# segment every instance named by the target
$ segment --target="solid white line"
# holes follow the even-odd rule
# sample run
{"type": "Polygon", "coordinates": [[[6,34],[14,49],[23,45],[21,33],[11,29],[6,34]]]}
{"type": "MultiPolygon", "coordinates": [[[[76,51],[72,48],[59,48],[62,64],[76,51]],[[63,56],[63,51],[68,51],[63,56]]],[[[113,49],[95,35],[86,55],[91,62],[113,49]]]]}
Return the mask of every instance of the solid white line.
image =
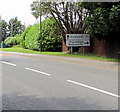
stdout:
{"type": "Polygon", "coordinates": [[[34,69],[28,68],[26,67],[25,69],[32,71],[43,74],[48,76],[52,75],[51,74],[40,71],[34,69]]]}
{"type": "Polygon", "coordinates": [[[2,63],[14,66],[16,66],[16,64],[11,63],[3,61],[1,61],[2,63]]]}
{"type": "Polygon", "coordinates": [[[69,80],[67,80],[67,81],[81,86],[87,88],[100,92],[105,94],[110,95],[114,97],[120,98],[120,96],[116,94],[110,93],[112,92],[107,92],[107,91],[96,88],[91,86],[80,83],[75,81],[69,80]]]}

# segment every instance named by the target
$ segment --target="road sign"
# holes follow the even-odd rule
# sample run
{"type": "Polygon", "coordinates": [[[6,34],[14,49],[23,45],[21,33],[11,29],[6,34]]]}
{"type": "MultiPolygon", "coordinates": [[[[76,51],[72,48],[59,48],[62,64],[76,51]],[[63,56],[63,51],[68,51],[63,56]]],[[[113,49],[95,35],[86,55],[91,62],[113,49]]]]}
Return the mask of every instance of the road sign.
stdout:
{"type": "Polygon", "coordinates": [[[84,46],[90,46],[90,34],[66,34],[66,46],[71,47],[84,46]]]}

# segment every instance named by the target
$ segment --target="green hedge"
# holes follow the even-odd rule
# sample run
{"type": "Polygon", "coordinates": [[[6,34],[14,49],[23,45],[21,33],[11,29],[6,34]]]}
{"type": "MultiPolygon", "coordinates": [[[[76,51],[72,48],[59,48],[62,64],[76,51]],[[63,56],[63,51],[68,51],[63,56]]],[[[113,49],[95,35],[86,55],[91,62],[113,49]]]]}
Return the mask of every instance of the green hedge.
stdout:
{"type": "Polygon", "coordinates": [[[29,31],[32,26],[31,25],[27,27],[21,35],[20,42],[20,46],[24,48],[26,48],[25,41],[26,35],[29,31]]]}
{"type": "Polygon", "coordinates": [[[37,24],[33,26],[28,29],[28,31],[25,36],[25,47],[29,49],[35,50],[39,50],[39,43],[38,39],[39,35],[39,24],[37,24]]]}
{"type": "Polygon", "coordinates": [[[7,37],[4,41],[4,42],[6,46],[7,47],[11,47],[15,45],[20,45],[21,35],[22,34],[18,34],[14,37],[7,37]]]}
{"type": "Polygon", "coordinates": [[[46,20],[42,22],[42,36],[43,44],[42,42],[43,46],[43,50],[46,51],[57,51],[55,52],[60,51],[61,51],[61,46],[62,42],[61,44],[62,40],[61,37],[61,33],[60,33],[57,25],[54,19],[52,18],[48,18],[50,19],[46,19],[46,20]]]}
{"type": "Polygon", "coordinates": [[[5,39],[4,43],[5,43],[7,47],[11,47],[12,46],[17,45],[17,42],[16,38],[18,37],[7,37],[9,38],[5,39]]]}
{"type": "Polygon", "coordinates": [[[22,47],[34,50],[40,50],[40,41],[42,37],[42,49],[44,51],[61,51],[61,39],[60,32],[58,32],[58,27],[54,19],[52,18],[50,18],[45,20],[42,23],[42,36],[41,38],[40,35],[40,24],[36,24],[27,28],[22,35],[21,41],[21,45],[22,47]]]}

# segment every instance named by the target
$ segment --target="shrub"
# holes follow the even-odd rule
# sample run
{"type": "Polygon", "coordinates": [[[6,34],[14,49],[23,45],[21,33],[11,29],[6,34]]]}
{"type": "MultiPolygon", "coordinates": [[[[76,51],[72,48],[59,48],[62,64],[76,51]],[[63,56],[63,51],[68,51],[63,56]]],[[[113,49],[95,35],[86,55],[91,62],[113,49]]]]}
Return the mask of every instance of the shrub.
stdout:
{"type": "Polygon", "coordinates": [[[43,43],[42,41],[43,46],[43,50],[46,51],[57,51],[55,52],[60,51],[61,51],[61,44],[62,40],[60,34],[59,30],[58,32],[58,27],[54,19],[52,18],[48,18],[50,19],[46,19],[46,20],[42,22],[42,37],[43,43]]]}
{"type": "Polygon", "coordinates": [[[17,45],[17,42],[16,37],[7,37],[9,38],[5,39],[4,43],[8,46],[6,47],[12,47],[13,45],[17,45]]]}
{"type": "Polygon", "coordinates": [[[25,36],[25,47],[29,49],[35,50],[39,50],[39,43],[38,39],[39,35],[39,24],[35,24],[34,26],[30,27],[28,31],[25,36]]]}
{"type": "Polygon", "coordinates": [[[44,20],[42,23],[42,37],[40,37],[40,24],[36,24],[31,27],[27,28],[22,35],[21,41],[21,45],[22,47],[34,50],[40,50],[40,42],[42,38],[42,50],[45,51],[61,51],[61,39],[60,32],[58,32],[58,28],[56,23],[54,19],[52,18],[51,18],[44,20]]]}
{"type": "Polygon", "coordinates": [[[24,48],[26,48],[25,43],[25,39],[26,35],[29,31],[32,26],[30,25],[31,26],[27,27],[21,35],[20,40],[20,46],[24,48]]]}
{"type": "Polygon", "coordinates": [[[16,37],[16,41],[17,45],[20,45],[21,35],[22,34],[18,34],[14,37],[16,37]]]}

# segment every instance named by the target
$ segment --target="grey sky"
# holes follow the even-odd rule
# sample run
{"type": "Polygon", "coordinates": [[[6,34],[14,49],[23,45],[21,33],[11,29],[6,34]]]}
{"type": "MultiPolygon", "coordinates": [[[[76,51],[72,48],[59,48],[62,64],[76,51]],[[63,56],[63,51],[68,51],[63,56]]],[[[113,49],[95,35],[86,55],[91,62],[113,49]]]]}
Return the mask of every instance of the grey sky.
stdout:
{"type": "Polygon", "coordinates": [[[19,21],[20,19],[22,23],[28,26],[29,25],[31,24],[32,25],[36,23],[37,22],[36,20],[31,13],[31,9],[30,6],[34,0],[0,0],[0,14],[1,18],[7,21],[8,21],[12,18],[14,17],[18,17],[19,21]]]}

